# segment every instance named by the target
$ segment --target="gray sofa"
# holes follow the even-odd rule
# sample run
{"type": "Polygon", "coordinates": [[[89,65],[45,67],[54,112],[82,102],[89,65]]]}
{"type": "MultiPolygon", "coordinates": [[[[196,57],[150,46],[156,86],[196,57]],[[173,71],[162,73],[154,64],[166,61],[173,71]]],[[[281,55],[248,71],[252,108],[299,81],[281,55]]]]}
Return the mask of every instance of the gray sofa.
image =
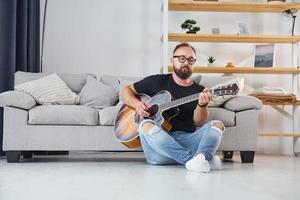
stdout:
{"type": "MultiPolygon", "coordinates": [[[[124,145],[119,143],[114,137],[113,131],[116,115],[122,104],[120,103],[100,109],[96,109],[83,105],[48,105],[46,106],[38,105],[35,100],[29,95],[25,93],[17,91],[11,91],[0,94],[0,105],[4,107],[3,149],[7,154],[7,162],[18,162],[21,156],[26,157],[30,157],[30,151],[70,151],[74,150],[91,151],[135,151],[137,150],[127,149],[124,145]]],[[[219,150],[223,152],[224,159],[231,159],[234,151],[240,152],[242,162],[253,162],[254,155],[257,144],[258,110],[261,106],[261,102],[257,99],[253,97],[243,96],[238,96],[230,100],[220,107],[209,107],[210,119],[218,119],[224,122],[226,129],[220,145],[219,150]]],[[[111,87],[114,95],[118,95],[119,90],[125,85],[138,80],[138,78],[121,77],[111,76],[102,76],[97,79],[102,83],[111,87]]],[[[87,77],[93,77],[92,75],[84,74],[58,74],[61,78],[74,92],[79,93],[85,85],[87,77]]],[[[48,74],[16,72],[15,77],[15,85],[39,78],[48,74]]],[[[208,87],[229,78],[229,77],[203,77],[200,83],[208,87]]]]}

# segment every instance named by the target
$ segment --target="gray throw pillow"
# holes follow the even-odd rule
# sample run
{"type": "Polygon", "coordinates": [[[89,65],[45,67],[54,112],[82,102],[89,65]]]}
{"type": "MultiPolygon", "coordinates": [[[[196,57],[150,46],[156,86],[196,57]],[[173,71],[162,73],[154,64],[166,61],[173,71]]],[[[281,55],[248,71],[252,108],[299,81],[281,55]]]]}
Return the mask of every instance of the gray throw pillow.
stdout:
{"type": "Polygon", "coordinates": [[[113,88],[103,83],[96,80],[96,79],[88,77],[85,85],[79,94],[80,98],[80,104],[98,109],[100,109],[114,105],[118,98],[118,94],[116,90],[113,88]]]}
{"type": "Polygon", "coordinates": [[[202,77],[201,75],[194,75],[196,76],[192,76],[192,79],[195,83],[200,84],[202,77]]]}
{"type": "Polygon", "coordinates": [[[124,78],[120,78],[119,81],[119,101],[117,105],[119,106],[124,104],[121,99],[120,94],[121,90],[122,90],[127,86],[132,84],[142,79],[143,78],[132,78],[128,79],[124,78]]]}
{"type": "Polygon", "coordinates": [[[8,91],[0,94],[0,107],[11,106],[11,107],[15,107],[23,109],[28,110],[35,106],[36,104],[36,102],[32,96],[23,92],[17,91],[8,91]]]}

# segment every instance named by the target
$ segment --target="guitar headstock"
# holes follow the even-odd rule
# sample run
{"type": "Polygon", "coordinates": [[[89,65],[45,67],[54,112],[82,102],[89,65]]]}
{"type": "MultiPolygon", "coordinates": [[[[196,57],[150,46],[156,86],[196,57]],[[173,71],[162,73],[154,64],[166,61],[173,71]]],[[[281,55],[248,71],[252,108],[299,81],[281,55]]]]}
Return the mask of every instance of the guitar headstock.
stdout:
{"type": "Polygon", "coordinates": [[[239,91],[240,89],[238,84],[237,83],[233,83],[231,84],[225,85],[221,85],[216,87],[212,89],[212,95],[220,96],[227,95],[236,95],[239,91]]]}

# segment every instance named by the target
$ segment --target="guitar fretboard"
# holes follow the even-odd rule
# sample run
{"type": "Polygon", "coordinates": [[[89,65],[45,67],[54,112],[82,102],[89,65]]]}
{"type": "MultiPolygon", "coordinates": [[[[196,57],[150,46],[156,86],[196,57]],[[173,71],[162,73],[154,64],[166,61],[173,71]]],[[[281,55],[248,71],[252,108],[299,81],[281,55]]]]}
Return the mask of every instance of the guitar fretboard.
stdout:
{"type": "MultiPolygon", "coordinates": [[[[198,93],[184,97],[179,99],[173,100],[173,101],[162,104],[159,106],[159,110],[167,110],[174,107],[184,104],[197,100],[199,98],[200,92],[198,93]]],[[[208,91],[212,92],[212,89],[211,89],[208,91]]]]}
{"type": "Polygon", "coordinates": [[[194,101],[198,99],[200,93],[198,93],[182,98],[169,102],[162,104],[159,106],[159,110],[166,110],[177,106],[180,105],[194,101]]]}

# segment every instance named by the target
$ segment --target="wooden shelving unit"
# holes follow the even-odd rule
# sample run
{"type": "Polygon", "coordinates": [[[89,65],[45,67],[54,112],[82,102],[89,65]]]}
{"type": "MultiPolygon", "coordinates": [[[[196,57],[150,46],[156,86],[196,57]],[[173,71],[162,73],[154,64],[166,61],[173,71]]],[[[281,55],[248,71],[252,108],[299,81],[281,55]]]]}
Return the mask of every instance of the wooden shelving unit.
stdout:
{"type": "Polygon", "coordinates": [[[199,2],[191,0],[169,0],[169,11],[196,11],[219,12],[237,12],[258,13],[263,12],[280,13],[289,9],[293,11],[300,9],[300,4],[298,3],[268,3],[234,2],[199,2]]]}
{"type": "Polygon", "coordinates": [[[170,42],[215,42],[219,43],[220,42],[227,43],[225,42],[232,43],[283,43],[295,43],[300,41],[300,36],[296,36],[266,35],[235,35],[213,34],[194,34],[174,33],[168,33],[168,38],[170,42]]]}
{"type": "Polygon", "coordinates": [[[298,132],[297,134],[295,133],[296,134],[290,133],[259,133],[258,136],[261,137],[289,137],[296,138],[300,137],[300,135],[298,132]]]}
{"type": "MultiPolygon", "coordinates": [[[[263,67],[259,68],[249,67],[208,67],[194,66],[194,72],[197,73],[213,73],[236,74],[298,74],[300,73],[300,69],[298,68],[280,68],[275,67],[271,68],[263,67]]],[[[168,72],[172,72],[173,70],[172,66],[168,66],[168,72]]]]}
{"type": "Polygon", "coordinates": [[[295,101],[297,102],[291,103],[287,102],[283,103],[275,103],[263,102],[264,105],[269,105],[273,106],[278,105],[297,105],[295,106],[300,105],[300,100],[295,101]]]}
{"type": "MultiPolygon", "coordinates": [[[[228,67],[212,67],[194,66],[194,72],[199,73],[212,73],[235,74],[274,74],[278,75],[283,74],[288,74],[292,75],[292,80],[293,92],[297,90],[298,81],[297,76],[299,76],[300,70],[297,66],[296,59],[297,46],[299,46],[300,39],[300,35],[293,36],[281,35],[252,35],[206,34],[168,33],[168,27],[167,25],[163,27],[164,32],[162,41],[164,45],[163,51],[164,65],[163,63],[164,70],[170,72],[174,69],[168,65],[168,42],[195,42],[218,43],[261,43],[284,44],[292,44],[293,52],[293,67],[275,67],[271,68],[237,67],[232,68],[228,67]],[[295,43],[299,43],[296,46],[295,43]]],[[[167,13],[170,11],[197,12],[229,12],[252,13],[281,13],[288,10],[295,14],[300,8],[300,3],[268,3],[234,2],[210,2],[187,0],[164,0],[165,6],[163,8],[163,12],[167,13]]],[[[293,150],[295,154],[295,142],[298,137],[300,137],[300,133],[295,133],[295,124],[297,123],[294,117],[295,113],[295,107],[300,105],[300,100],[298,100],[294,103],[264,103],[264,105],[269,105],[278,110],[280,105],[289,105],[293,107],[293,115],[292,113],[293,124],[292,133],[260,133],[259,137],[293,137],[293,150]]],[[[164,16],[164,21],[168,23],[168,13],[164,16]]]]}

